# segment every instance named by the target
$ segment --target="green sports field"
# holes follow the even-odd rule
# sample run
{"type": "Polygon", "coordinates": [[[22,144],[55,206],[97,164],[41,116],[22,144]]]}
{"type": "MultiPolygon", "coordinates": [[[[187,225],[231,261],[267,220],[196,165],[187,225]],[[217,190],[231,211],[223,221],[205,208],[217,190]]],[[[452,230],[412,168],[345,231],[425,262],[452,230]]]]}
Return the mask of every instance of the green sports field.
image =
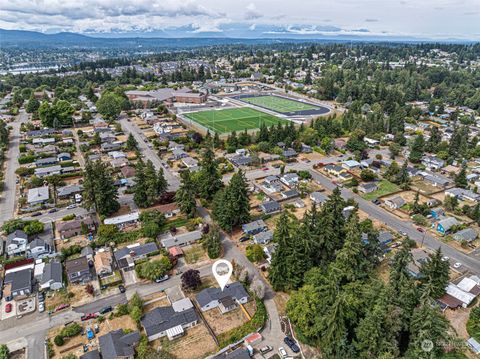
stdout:
{"type": "Polygon", "coordinates": [[[268,126],[279,123],[285,123],[286,121],[272,115],[250,108],[230,108],[232,109],[215,110],[201,111],[184,114],[185,117],[217,133],[228,133],[234,131],[240,131],[259,128],[262,123],[268,126]]]}
{"type": "Polygon", "coordinates": [[[318,109],[319,108],[312,105],[289,99],[276,96],[267,95],[265,96],[243,97],[240,100],[257,106],[282,113],[293,112],[318,109]]]}

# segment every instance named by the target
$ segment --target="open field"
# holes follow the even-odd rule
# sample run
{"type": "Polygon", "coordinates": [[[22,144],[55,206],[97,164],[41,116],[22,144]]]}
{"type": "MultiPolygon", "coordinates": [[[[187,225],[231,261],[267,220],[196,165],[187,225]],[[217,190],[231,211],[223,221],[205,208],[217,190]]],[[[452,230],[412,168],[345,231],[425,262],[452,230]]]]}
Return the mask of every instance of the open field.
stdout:
{"type": "Polygon", "coordinates": [[[288,112],[293,112],[318,109],[317,107],[309,104],[298,101],[292,100],[286,98],[270,95],[265,96],[243,97],[242,96],[241,100],[248,103],[265,108],[270,110],[279,112],[283,113],[288,112]]]}
{"type": "Polygon", "coordinates": [[[195,112],[184,114],[185,117],[217,133],[228,133],[234,131],[240,131],[259,128],[262,123],[268,126],[279,123],[285,123],[286,121],[269,114],[250,108],[231,108],[233,109],[214,110],[195,112]]]}

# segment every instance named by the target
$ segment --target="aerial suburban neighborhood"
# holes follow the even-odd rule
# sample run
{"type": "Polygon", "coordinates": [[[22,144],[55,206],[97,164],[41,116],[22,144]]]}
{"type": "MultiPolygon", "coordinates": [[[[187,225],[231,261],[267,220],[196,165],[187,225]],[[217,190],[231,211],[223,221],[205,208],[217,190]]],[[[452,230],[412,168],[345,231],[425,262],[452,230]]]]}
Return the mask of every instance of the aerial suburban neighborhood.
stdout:
{"type": "MultiPolygon", "coordinates": [[[[266,37],[168,37],[165,29],[162,36],[134,37],[0,30],[0,320],[0,359],[134,359],[361,358],[384,359],[470,359],[480,355],[480,116],[480,46],[476,41],[404,41],[322,38],[319,26],[306,32],[289,28],[293,38],[282,37],[281,28],[264,32],[266,37]],[[229,264],[217,272],[217,263],[229,264]]],[[[153,8],[121,8],[121,14],[167,12],[162,18],[182,17],[171,7],[159,10],[156,0],[153,8]]],[[[252,2],[244,20],[262,19],[252,2]]],[[[200,5],[187,13],[209,12],[200,5]]]]}

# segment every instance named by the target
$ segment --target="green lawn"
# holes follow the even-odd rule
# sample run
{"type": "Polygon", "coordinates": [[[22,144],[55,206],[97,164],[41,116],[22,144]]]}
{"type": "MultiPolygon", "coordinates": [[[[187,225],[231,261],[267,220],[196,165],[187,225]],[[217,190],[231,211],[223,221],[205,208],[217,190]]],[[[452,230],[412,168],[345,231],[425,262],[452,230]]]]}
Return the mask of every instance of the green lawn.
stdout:
{"type": "Polygon", "coordinates": [[[270,110],[277,111],[283,113],[288,112],[292,112],[318,109],[318,107],[305,103],[276,96],[269,95],[265,96],[245,97],[241,98],[241,102],[242,101],[265,108],[270,110]]]}
{"type": "Polygon", "coordinates": [[[391,193],[399,191],[401,189],[397,185],[386,180],[382,180],[376,184],[378,184],[378,190],[373,192],[362,195],[362,197],[366,200],[372,200],[379,197],[387,195],[391,193]]]}
{"type": "Polygon", "coordinates": [[[286,121],[269,114],[250,108],[231,108],[233,109],[214,110],[202,111],[184,114],[184,116],[217,133],[228,133],[234,131],[240,131],[259,128],[262,123],[265,123],[268,127],[279,122],[285,123],[286,121]]]}

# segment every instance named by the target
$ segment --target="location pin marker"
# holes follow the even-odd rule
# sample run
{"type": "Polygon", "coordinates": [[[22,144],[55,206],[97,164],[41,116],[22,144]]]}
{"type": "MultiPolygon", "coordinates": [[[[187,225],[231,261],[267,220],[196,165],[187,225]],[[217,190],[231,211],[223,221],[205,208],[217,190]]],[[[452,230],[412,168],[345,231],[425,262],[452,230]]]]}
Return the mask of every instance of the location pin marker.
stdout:
{"type": "Polygon", "coordinates": [[[222,291],[223,291],[231,276],[233,271],[233,267],[231,263],[227,260],[223,259],[220,259],[215,262],[212,267],[212,271],[214,276],[218,283],[222,291]]]}

